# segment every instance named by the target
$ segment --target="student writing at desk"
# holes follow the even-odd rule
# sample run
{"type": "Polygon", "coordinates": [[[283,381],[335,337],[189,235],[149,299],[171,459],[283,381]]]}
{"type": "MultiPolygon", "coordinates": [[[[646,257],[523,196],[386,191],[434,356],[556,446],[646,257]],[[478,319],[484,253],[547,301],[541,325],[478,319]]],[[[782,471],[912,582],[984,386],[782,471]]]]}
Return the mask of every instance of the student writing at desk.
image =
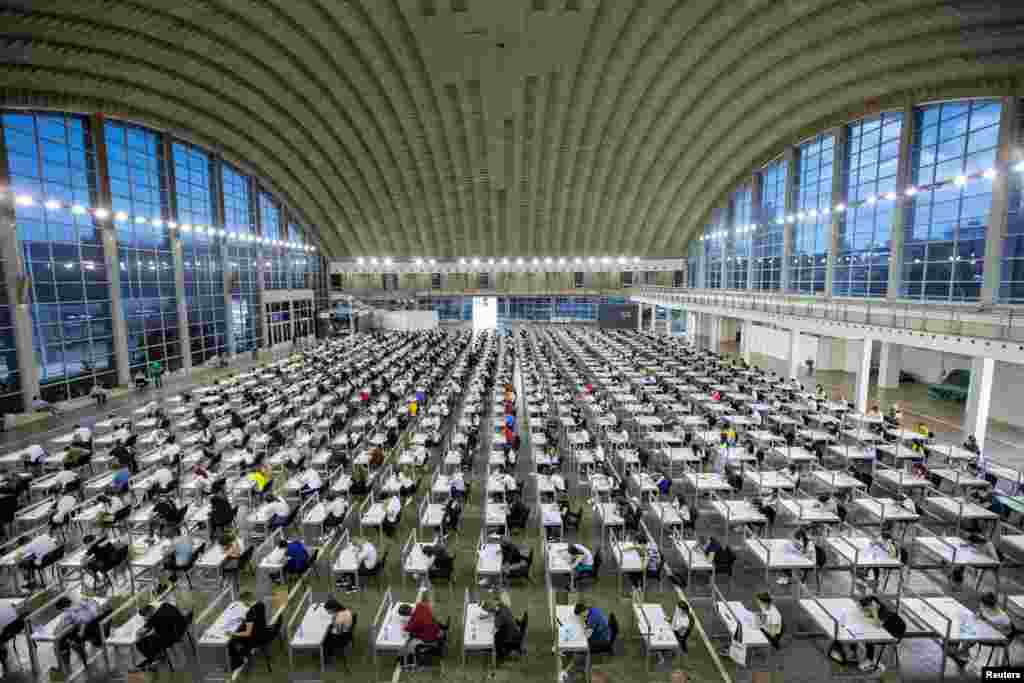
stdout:
{"type": "Polygon", "coordinates": [[[67,628],[71,629],[63,639],[58,643],[57,653],[61,660],[65,671],[69,669],[70,657],[70,651],[74,650],[81,660],[84,666],[88,663],[84,644],[88,642],[98,649],[102,644],[99,622],[97,618],[100,611],[99,604],[91,598],[80,597],[74,600],[68,597],[62,597],[55,602],[55,607],[63,613],[56,631],[60,632],[67,628]]]}
{"type": "Polygon", "coordinates": [[[577,603],[574,608],[574,614],[580,617],[583,622],[588,641],[588,646],[590,650],[600,649],[607,646],[611,638],[611,634],[609,622],[603,611],[596,607],[589,607],[584,603],[577,603]]]}
{"type": "Polygon", "coordinates": [[[329,657],[344,650],[353,639],[353,614],[351,610],[332,597],[325,602],[324,609],[333,616],[324,641],[325,654],[329,657]]]}
{"type": "Polygon", "coordinates": [[[241,625],[237,631],[231,635],[228,644],[229,659],[232,672],[236,672],[243,666],[248,655],[251,650],[260,646],[265,642],[268,634],[266,610],[265,605],[250,592],[243,592],[238,599],[247,609],[241,625]]]}
{"type": "Polygon", "coordinates": [[[139,669],[148,669],[154,664],[159,655],[176,642],[183,636],[188,627],[188,622],[184,614],[173,604],[169,602],[164,602],[155,608],[151,605],[146,605],[139,609],[139,615],[145,619],[144,626],[136,647],[144,660],[135,666],[139,669]]]}

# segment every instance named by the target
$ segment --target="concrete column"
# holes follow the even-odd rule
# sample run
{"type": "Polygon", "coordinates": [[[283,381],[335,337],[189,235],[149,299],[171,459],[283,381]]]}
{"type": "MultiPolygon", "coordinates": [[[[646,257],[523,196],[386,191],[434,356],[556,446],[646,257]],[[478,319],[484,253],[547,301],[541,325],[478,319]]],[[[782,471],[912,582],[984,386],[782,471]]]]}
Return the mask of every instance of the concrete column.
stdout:
{"type": "Polygon", "coordinates": [[[120,280],[121,274],[118,250],[114,227],[110,225],[104,227],[101,232],[105,263],[110,280],[110,288],[113,335],[118,382],[119,385],[128,385],[131,383],[126,319],[124,311],[120,280]]]}
{"type": "Polygon", "coordinates": [[[998,299],[1001,276],[1001,261],[1008,224],[1009,194],[1009,173],[1013,172],[1010,166],[1012,162],[1013,144],[1017,139],[1018,97],[1004,97],[1002,101],[1001,117],[996,166],[998,174],[992,182],[992,201],[986,230],[982,292],[981,301],[985,303],[993,303],[998,299]]]}
{"type": "MultiPolygon", "coordinates": [[[[785,187],[785,216],[796,214],[797,196],[798,160],[796,147],[789,147],[784,155],[787,165],[787,171],[785,187]]],[[[781,264],[780,283],[779,292],[789,292],[792,278],[792,259],[795,224],[787,222],[783,227],[783,251],[781,264]]]]}
{"type": "Polygon", "coordinates": [[[709,349],[716,354],[720,352],[721,330],[721,317],[717,315],[707,315],[708,322],[707,323],[709,339],[709,349]]]}
{"type": "Polygon", "coordinates": [[[655,333],[656,329],[656,320],[657,308],[655,304],[650,307],[651,312],[650,331],[655,333]]]}
{"type": "Polygon", "coordinates": [[[897,388],[899,385],[899,377],[902,366],[902,346],[894,343],[881,343],[880,364],[878,379],[878,384],[879,388],[897,388]]]}
{"type": "Polygon", "coordinates": [[[184,283],[183,247],[180,239],[175,230],[171,237],[170,243],[174,267],[176,300],[177,322],[181,352],[182,368],[185,372],[189,372],[193,365],[191,353],[190,334],[188,319],[187,301],[184,283]]]}
{"type": "MultiPolygon", "coordinates": [[[[118,385],[130,385],[131,381],[127,337],[127,328],[123,304],[120,279],[121,275],[120,262],[116,237],[116,227],[109,219],[102,222],[96,221],[101,234],[105,264],[110,282],[111,309],[114,347],[118,381],[118,385]]],[[[99,205],[106,208],[112,207],[108,170],[108,159],[104,133],[105,129],[104,118],[100,113],[90,117],[90,133],[92,137],[97,171],[97,192],[99,205]]]]}
{"type": "Polygon", "coordinates": [[[758,228],[751,236],[751,243],[750,252],[747,262],[747,285],[746,289],[752,291],[756,289],[753,282],[755,270],[754,265],[754,243],[758,234],[764,230],[768,222],[763,215],[762,193],[763,189],[763,176],[759,173],[755,172],[751,179],[751,215],[758,228]]]}
{"type": "MultiPolygon", "coordinates": [[[[33,346],[31,311],[27,303],[29,282],[17,236],[15,207],[12,196],[7,199],[0,199],[0,252],[6,262],[5,275],[2,285],[6,289],[7,299],[10,304],[15,341],[14,358],[9,351],[6,356],[8,370],[17,370],[19,379],[19,388],[23,396],[23,409],[30,409],[32,400],[39,394],[39,374],[33,346]]],[[[0,128],[0,188],[10,188],[7,157],[4,139],[0,128]]]]}
{"type": "MultiPolygon", "coordinates": [[[[897,299],[901,296],[905,225],[910,209],[911,199],[902,194],[892,205],[890,256],[886,299],[897,299]]],[[[904,107],[901,133],[897,177],[897,190],[902,193],[911,183],[913,167],[912,150],[914,122],[913,104],[908,104],[904,107]]]]}
{"type": "Polygon", "coordinates": [[[643,320],[644,304],[637,304],[637,331],[642,333],[643,329],[643,320]]]}
{"type": "Polygon", "coordinates": [[[964,438],[973,433],[980,447],[984,450],[990,408],[995,361],[991,358],[972,358],[971,377],[965,416],[964,431],[964,438]]]}
{"type": "Polygon", "coordinates": [[[354,297],[349,297],[350,314],[349,319],[350,333],[354,334],[356,331],[356,322],[354,306],[354,297]]]}
{"type": "Polygon", "coordinates": [[[788,364],[788,378],[795,378],[799,376],[800,356],[799,358],[800,336],[800,332],[796,329],[791,329],[789,337],[788,364]]]}
{"type": "Polygon", "coordinates": [[[749,365],[751,361],[751,338],[754,326],[752,321],[748,320],[744,320],[740,323],[742,324],[741,341],[741,355],[743,360],[749,365]]]}
{"type": "Polygon", "coordinates": [[[221,263],[223,279],[222,285],[226,320],[225,337],[228,357],[233,358],[237,353],[237,341],[233,324],[233,304],[232,289],[235,279],[238,275],[238,269],[237,264],[233,267],[228,256],[227,244],[221,244],[221,263]]]}
{"type": "MultiPolygon", "coordinates": [[[[845,124],[833,129],[834,143],[834,151],[832,168],[831,209],[840,204],[846,205],[844,181],[845,177],[845,153],[848,142],[848,129],[845,124]]],[[[825,297],[830,298],[833,294],[835,264],[837,259],[842,213],[832,212],[827,243],[825,297]]]]}
{"type": "Polygon", "coordinates": [[[870,378],[871,362],[873,341],[871,337],[866,337],[863,341],[863,346],[858,367],[855,404],[856,411],[863,414],[867,412],[870,378]]]}

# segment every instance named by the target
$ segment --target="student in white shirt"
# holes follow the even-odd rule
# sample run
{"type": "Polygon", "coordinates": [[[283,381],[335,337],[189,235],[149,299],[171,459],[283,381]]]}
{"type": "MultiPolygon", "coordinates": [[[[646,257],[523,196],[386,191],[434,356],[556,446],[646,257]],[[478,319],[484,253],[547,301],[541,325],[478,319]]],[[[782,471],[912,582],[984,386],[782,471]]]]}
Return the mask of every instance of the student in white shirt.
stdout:
{"type": "Polygon", "coordinates": [[[502,481],[504,488],[507,493],[515,492],[517,489],[517,483],[515,478],[509,473],[504,473],[502,476],[502,481]]]}
{"type": "Polygon", "coordinates": [[[65,486],[78,480],[79,478],[76,472],[66,470],[62,470],[54,475],[53,482],[57,491],[62,491],[65,486]]]}
{"type": "Polygon", "coordinates": [[[454,497],[460,497],[465,498],[466,492],[466,486],[463,473],[458,469],[452,476],[449,483],[450,485],[450,494],[454,497]]]}
{"type": "Polygon", "coordinates": [[[254,466],[256,462],[256,457],[254,453],[247,449],[242,449],[237,453],[241,464],[245,467],[249,468],[254,466]]]}
{"type": "Polygon", "coordinates": [[[326,506],[326,513],[323,526],[325,530],[336,527],[343,523],[344,519],[349,507],[348,501],[344,496],[338,495],[333,495],[326,506]]]}
{"type": "Polygon", "coordinates": [[[47,457],[47,452],[38,444],[33,444],[26,449],[27,451],[28,459],[31,464],[37,464],[47,457]]]}
{"type": "Polygon", "coordinates": [[[415,482],[404,469],[398,477],[399,489],[400,495],[404,497],[411,495],[415,490],[415,482]]]}
{"type": "Polygon", "coordinates": [[[378,560],[378,555],[377,550],[373,543],[365,539],[358,538],[353,541],[359,548],[357,556],[359,575],[366,575],[373,571],[376,567],[378,560]]]}
{"type": "Polygon", "coordinates": [[[18,565],[25,577],[26,588],[32,589],[35,584],[35,569],[40,566],[47,554],[59,547],[58,541],[47,533],[29,540],[27,536],[21,539],[20,554],[18,565]]]}
{"type": "Polygon", "coordinates": [[[299,475],[300,491],[300,495],[308,495],[319,491],[322,486],[322,481],[318,472],[312,468],[308,468],[299,475]]]}
{"type": "Polygon", "coordinates": [[[55,507],[53,515],[51,517],[51,524],[60,525],[67,521],[69,514],[78,506],[78,500],[74,495],[66,494],[59,498],[55,507]]]}
{"type": "Polygon", "coordinates": [[[556,495],[562,495],[566,493],[566,484],[564,478],[560,472],[554,471],[550,477],[550,481],[555,491],[556,495]]]}
{"type": "Polygon", "coordinates": [[[152,482],[158,487],[162,489],[166,489],[174,479],[174,474],[168,467],[162,467],[156,470],[152,476],[152,482]]]}
{"type": "Polygon", "coordinates": [[[284,524],[292,511],[289,505],[281,496],[275,496],[272,500],[264,505],[263,511],[269,525],[273,526],[276,525],[284,524]]]}
{"type": "Polygon", "coordinates": [[[391,495],[386,505],[386,520],[388,524],[393,525],[397,524],[398,518],[401,512],[402,504],[397,492],[396,494],[391,495]]]}

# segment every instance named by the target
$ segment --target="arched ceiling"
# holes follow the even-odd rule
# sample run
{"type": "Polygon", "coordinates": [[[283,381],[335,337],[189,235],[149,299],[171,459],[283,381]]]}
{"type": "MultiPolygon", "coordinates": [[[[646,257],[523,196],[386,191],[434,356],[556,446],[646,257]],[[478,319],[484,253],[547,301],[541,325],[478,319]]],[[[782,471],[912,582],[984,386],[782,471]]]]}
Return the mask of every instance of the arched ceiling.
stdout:
{"type": "Polygon", "coordinates": [[[1014,94],[1024,72],[1024,3],[1016,0],[162,0],[8,0],[0,6],[0,105],[98,111],[172,131],[216,149],[264,178],[320,231],[321,244],[331,256],[679,255],[715,205],[754,167],[810,132],[877,107],[950,94],[1014,94]]]}

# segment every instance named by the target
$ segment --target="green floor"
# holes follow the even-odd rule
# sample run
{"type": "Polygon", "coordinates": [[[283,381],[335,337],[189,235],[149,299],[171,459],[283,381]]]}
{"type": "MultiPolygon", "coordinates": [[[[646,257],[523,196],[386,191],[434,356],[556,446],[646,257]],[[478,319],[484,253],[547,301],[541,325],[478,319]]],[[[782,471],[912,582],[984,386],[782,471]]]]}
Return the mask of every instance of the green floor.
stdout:
{"type": "MultiPolygon", "coordinates": [[[[440,621],[452,618],[452,635],[443,678],[450,681],[513,680],[555,681],[554,634],[548,623],[547,597],[539,546],[540,533],[534,528],[515,536],[518,543],[534,546],[537,557],[532,571],[533,585],[516,586],[510,591],[516,618],[529,611],[528,656],[508,660],[495,671],[482,655],[471,656],[463,668],[461,661],[462,606],[465,588],[475,589],[475,556],[481,521],[479,494],[475,492],[463,516],[462,533],[451,545],[456,557],[456,580],[453,590],[442,584],[435,587],[435,617],[440,621]]],[[[688,672],[691,683],[719,683],[723,680],[698,634],[691,636],[688,655],[677,657],[670,667],[667,663],[659,667],[651,659],[651,671],[645,674],[641,647],[631,620],[629,600],[619,595],[615,570],[606,564],[599,584],[580,593],[581,599],[617,614],[622,628],[614,657],[595,657],[594,668],[608,673],[614,681],[668,681],[672,670],[688,672]]],[[[396,665],[393,657],[379,657],[380,672],[376,678],[368,644],[371,623],[383,593],[372,586],[358,594],[337,593],[336,597],[359,615],[355,652],[350,659],[351,674],[345,672],[340,663],[328,665],[328,672],[322,680],[389,681],[396,665]]],[[[276,646],[271,665],[275,673],[268,673],[263,659],[255,660],[240,681],[314,680],[320,677],[315,657],[301,654],[296,660],[296,671],[289,672],[287,650],[283,644],[276,646]]],[[[415,524],[415,509],[411,504],[403,513],[403,525],[393,539],[386,539],[379,552],[390,550],[386,575],[381,582],[382,589],[390,585],[398,599],[409,600],[415,597],[415,586],[408,580],[403,588],[399,564],[401,546],[415,524]]],[[[664,593],[653,587],[648,591],[648,601],[661,603],[670,615],[676,593],[667,582],[664,593]]],[[[209,597],[185,589],[178,592],[178,605],[194,607],[200,613],[209,597]]],[[[328,572],[322,571],[323,577],[311,581],[315,600],[322,600],[334,589],[328,572]]],[[[441,679],[440,669],[402,673],[401,680],[441,679]]],[[[149,676],[155,680],[193,680],[193,674],[161,672],[149,676]]],[[[590,546],[591,530],[588,510],[577,538],[590,546]]],[[[110,680],[101,663],[94,666],[92,680],[110,680]]],[[[185,648],[178,647],[175,659],[178,671],[187,666],[183,655],[185,648]]]]}

